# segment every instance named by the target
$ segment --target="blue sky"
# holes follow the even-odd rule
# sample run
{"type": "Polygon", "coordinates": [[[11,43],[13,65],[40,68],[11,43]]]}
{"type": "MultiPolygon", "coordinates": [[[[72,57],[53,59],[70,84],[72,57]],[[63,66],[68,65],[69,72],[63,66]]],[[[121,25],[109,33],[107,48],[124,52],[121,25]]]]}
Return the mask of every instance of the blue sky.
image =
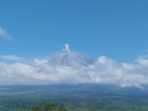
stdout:
{"type": "Polygon", "coordinates": [[[8,33],[11,38],[1,37],[0,42],[0,55],[12,55],[22,56],[28,58],[44,56],[47,56],[61,50],[64,43],[69,43],[73,50],[85,53],[87,55],[93,58],[103,55],[110,57],[119,61],[132,61],[139,56],[143,55],[147,55],[148,49],[148,10],[148,0],[12,0],[0,0],[0,27],[8,33]]]}

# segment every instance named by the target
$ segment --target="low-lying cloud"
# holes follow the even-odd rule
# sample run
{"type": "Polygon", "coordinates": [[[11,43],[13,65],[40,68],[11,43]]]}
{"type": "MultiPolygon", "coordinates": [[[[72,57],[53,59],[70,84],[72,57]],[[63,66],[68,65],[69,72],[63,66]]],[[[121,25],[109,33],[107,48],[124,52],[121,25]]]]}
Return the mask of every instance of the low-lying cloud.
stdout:
{"type": "Polygon", "coordinates": [[[5,57],[1,57],[1,59],[8,59],[7,61],[1,60],[0,65],[0,85],[6,85],[23,84],[27,85],[38,84],[71,84],[88,83],[92,83],[111,84],[118,85],[123,87],[130,86],[135,86],[140,87],[144,84],[148,84],[148,59],[146,58],[138,58],[134,63],[130,63],[122,62],[124,63],[117,62],[117,61],[104,56],[98,57],[98,59],[92,64],[86,66],[82,66],[76,67],[65,65],[56,65],[49,62],[49,60],[45,59],[34,59],[28,62],[26,60],[26,62],[21,60],[21,57],[13,56],[7,56],[5,57]],[[13,62],[8,62],[9,58],[11,60],[18,60],[13,62]]]}

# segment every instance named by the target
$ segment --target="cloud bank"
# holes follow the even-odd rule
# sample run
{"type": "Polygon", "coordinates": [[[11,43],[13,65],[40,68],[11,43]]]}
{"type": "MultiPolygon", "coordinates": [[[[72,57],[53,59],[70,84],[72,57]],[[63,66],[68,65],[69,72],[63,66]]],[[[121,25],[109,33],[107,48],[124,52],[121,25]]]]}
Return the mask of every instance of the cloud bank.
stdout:
{"type": "Polygon", "coordinates": [[[44,84],[80,84],[89,83],[94,84],[92,83],[99,84],[109,84],[118,85],[124,87],[129,87],[133,86],[140,87],[143,85],[148,85],[148,59],[143,57],[138,58],[134,63],[132,63],[122,62],[122,63],[112,59],[105,56],[101,56],[96,59],[96,60],[92,62],[92,61],[82,54],[75,52],[71,51],[69,45],[65,44],[63,51],[53,58],[51,59],[40,59],[36,58],[31,60],[28,60],[22,57],[19,57],[15,55],[1,55],[0,58],[0,85],[23,85],[44,84]]]}
{"type": "Polygon", "coordinates": [[[27,85],[38,84],[65,84],[63,83],[69,84],[90,83],[112,84],[122,86],[124,87],[129,86],[135,86],[139,87],[144,84],[148,84],[148,59],[146,58],[138,58],[135,63],[121,63],[107,57],[103,56],[98,57],[98,59],[92,64],[86,66],[80,65],[77,67],[65,65],[58,65],[52,64],[49,60],[45,59],[34,59],[29,62],[21,60],[21,57],[13,56],[5,56],[7,57],[2,56],[1,58],[0,67],[0,85],[6,85],[23,84],[27,85]],[[13,61],[14,59],[14,62],[8,62],[9,60],[13,61]]]}

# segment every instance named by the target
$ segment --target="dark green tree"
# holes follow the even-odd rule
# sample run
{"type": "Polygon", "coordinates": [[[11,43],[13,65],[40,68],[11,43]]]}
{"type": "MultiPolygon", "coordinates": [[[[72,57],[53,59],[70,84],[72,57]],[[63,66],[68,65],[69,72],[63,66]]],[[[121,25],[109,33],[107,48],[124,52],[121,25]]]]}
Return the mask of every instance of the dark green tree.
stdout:
{"type": "Polygon", "coordinates": [[[32,111],[67,111],[65,107],[60,107],[54,104],[46,103],[41,103],[37,105],[32,108],[32,111]]]}

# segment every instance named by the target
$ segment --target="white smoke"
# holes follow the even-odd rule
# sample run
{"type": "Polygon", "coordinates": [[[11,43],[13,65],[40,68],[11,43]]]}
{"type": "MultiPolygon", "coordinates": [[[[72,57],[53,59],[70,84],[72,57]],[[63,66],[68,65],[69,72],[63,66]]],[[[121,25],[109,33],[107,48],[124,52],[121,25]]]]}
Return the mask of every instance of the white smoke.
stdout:
{"type": "Polygon", "coordinates": [[[64,44],[64,49],[62,49],[66,52],[70,52],[71,51],[68,43],[64,44]]]}

